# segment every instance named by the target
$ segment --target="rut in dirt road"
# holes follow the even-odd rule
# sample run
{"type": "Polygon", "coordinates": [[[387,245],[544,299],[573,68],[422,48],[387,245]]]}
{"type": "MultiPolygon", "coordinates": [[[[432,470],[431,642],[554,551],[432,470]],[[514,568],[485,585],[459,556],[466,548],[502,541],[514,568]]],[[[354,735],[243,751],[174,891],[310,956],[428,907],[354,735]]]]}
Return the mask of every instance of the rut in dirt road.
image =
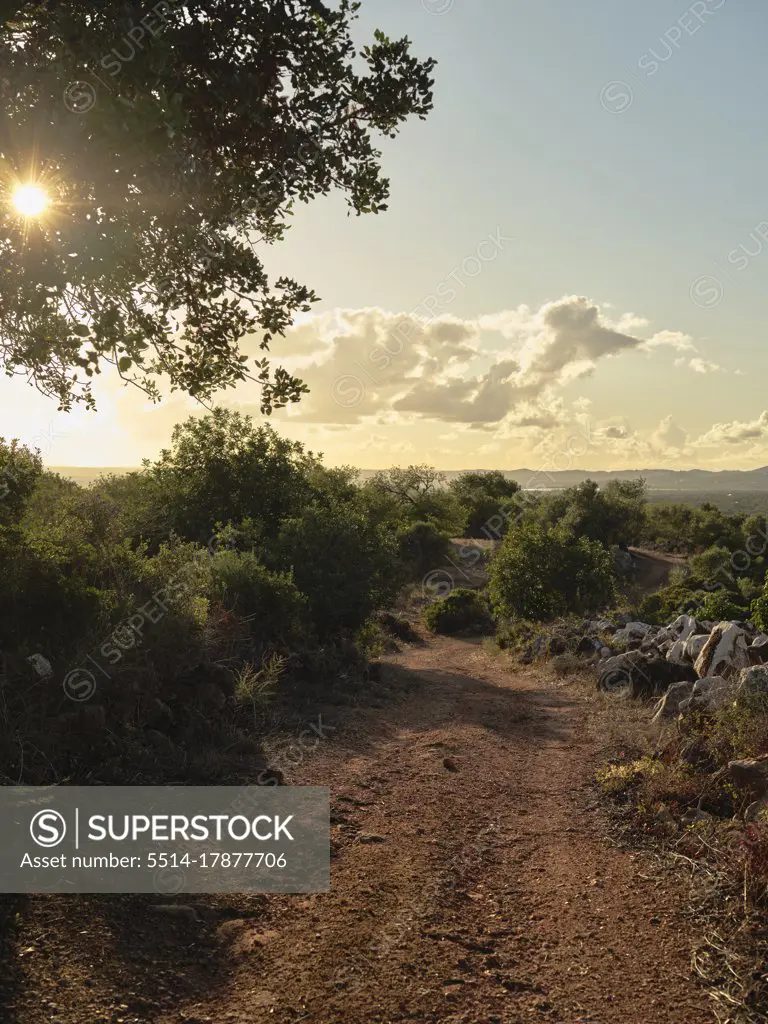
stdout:
{"type": "Polygon", "coordinates": [[[230,926],[231,973],[205,1002],[184,1008],[188,1018],[216,1021],[305,1021],[363,1023],[413,1021],[472,1024],[540,1020],[597,1024],[712,1021],[706,995],[692,977],[690,954],[695,938],[685,917],[686,895],[683,882],[655,883],[642,859],[607,844],[589,781],[595,750],[584,729],[587,702],[530,674],[518,674],[471,642],[439,639],[390,658],[385,672],[416,677],[406,699],[394,707],[360,712],[307,762],[292,783],[331,785],[334,854],[331,893],[304,897],[271,897],[259,924],[230,926]]]}

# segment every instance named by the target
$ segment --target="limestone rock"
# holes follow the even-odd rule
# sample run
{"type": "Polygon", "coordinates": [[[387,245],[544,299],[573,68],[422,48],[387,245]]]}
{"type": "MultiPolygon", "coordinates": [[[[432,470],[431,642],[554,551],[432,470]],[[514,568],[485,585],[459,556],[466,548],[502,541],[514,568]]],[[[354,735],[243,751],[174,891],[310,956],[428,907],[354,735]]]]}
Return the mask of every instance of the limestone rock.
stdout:
{"type": "Polygon", "coordinates": [[[656,651],[647,652],[635,650],[606,659],[598,664],[598,687],[602,692],[614,696],[630,696],[636,698],[644,698],[656,696],[664,693],[672,683],[678,682],[688,674],[693,675],[693,670],[688,666],[681,666],[673,664],[660,657],[656,651]]]}
{"type": "Polygon", "coordinates": [[[695,668],[700,679],[718,675],[727,679],[737,676],[741,669],[749,666],[746,635],[744,630],[733,622],[720,622],[713,630],[695,662],[695,668]]]}
{"type": "Polygon", "coordinates": [[[694,685],[690,697],[682,700],[679,705],[680,712],[686,712],[696,710],[708,712],[714,711],[723,706],[733,699],[735,687],[734,683],[720,676],[711,676],[699,679],[694,685]]]}
{"type": "Polygon", "coordinates": [[[668,628],[674,632],[678,640],[685,641],[692,635],[701,632],[700,625],[694,617],[687,615],[680,615],[668,628]]]}
{"type": "Polygon", "coordinates": [[[701,653],[709,638],[709,633],[690,635],[685,642],[685,656],[687,660],[693,664],[701,653]]]}
{"type": "Polygon", "coordinates": [[[665,656],[667,661],[677,665],[687,664],[688,660],[685,654],[686,640],[677,640],[668,649],[665,656]]]}
{"type": "Polygon", "coordinates": [[[651,722],[658,723],[666,721],[676,716],[679,712],[680,702],[691,696],[695,684],[690,681],[683,681],[672,684],[656,705],[651,722]]]}
{"type": "Polygon", "coordinates": [[[749,661],[751,665],[759,665],[768,663],[768,637],[760,633],[753,641],[748,650],[749,661]]]}

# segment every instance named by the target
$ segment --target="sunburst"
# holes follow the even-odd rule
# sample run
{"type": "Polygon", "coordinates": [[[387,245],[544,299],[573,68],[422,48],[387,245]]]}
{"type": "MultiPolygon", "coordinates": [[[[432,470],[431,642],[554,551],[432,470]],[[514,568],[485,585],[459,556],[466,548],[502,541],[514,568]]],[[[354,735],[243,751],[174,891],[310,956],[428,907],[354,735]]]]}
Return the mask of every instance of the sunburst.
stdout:
{"type": "Polygon", "coordinates": [[[26,218],[36,218],[41,216],[50,204],[50,199],[44,188],[34,183],[18,184],[11,194],[11,201],[14,208],[19,214],[26,218]]]}

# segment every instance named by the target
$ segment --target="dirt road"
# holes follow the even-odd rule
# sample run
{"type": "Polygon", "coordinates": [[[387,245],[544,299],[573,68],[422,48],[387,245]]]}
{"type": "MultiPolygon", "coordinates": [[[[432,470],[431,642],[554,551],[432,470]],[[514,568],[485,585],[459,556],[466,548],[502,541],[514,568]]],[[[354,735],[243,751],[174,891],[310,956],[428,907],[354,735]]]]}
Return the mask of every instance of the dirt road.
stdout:
{"type": "Polygon", "coordinates": [[[164,1022],[299,1022],[479,1024],[536,1020],[596,1024],[694,1024],[712,1020],[706,997],[691,975],[690,950],[696,939],[685,917],[686,893],[681,881],[656,879],[643,859],[608,845],[589,780],[595,749],[584,728],[588,704],[567,690],[512,671],[473,642],[439,639],[388,659],[389,678],[415,682],[394,707],[359,712],[299,768],[291,782],[332,786],[334,856],[331,894],[269,898],[259,920],[221,925],[218,941],[226,944],[228,968],[206,994],[154,1019],[164,1022]]]}
{"type": "Polygon", "coordinates": [[[20,898],[5,909],[10,943],[0,961],[0,1021],[15,1024],[388,1024],[423,1021],[433,1024],[481,1024],[547,1021],[565,1024],[701,1024],[711,1020],[706,995],[692,977],[690,953],[697,940],[684,881],[659,877],[656,865],[606,842],[607,827],[590,781],[605,724],[579,689],[555,685],[533,669],[522,673],[470,641],[433,639],[387,659],[378,707],[326,707],[322,712],[324,738],[286,780],[332,787],[332,892],[313,896],[206,897],[202,910],[169,916],[153,913],[151,896],[40,896],[20,898]],[[223,920],[215,915],[227,909],[248,918],[223,920]]]}

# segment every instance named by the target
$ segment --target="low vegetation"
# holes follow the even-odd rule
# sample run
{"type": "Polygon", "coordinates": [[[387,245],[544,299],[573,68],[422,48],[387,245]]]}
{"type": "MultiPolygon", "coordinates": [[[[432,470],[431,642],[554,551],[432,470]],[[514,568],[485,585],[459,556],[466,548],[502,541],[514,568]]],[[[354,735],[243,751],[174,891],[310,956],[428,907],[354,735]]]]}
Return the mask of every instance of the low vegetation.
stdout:
{"type": "Polygon", "coordinates": [[[487,602],[477,591],[467,588],[457,588],[449,593],[445,598],[430,605],[425,612],[425,621],[428,628],[435,633],[450,635],[488,632],[493,624],[487,602]]]}
{"type": "MultiPolygon", "coordinates": [[[[768,632],[764,517],[647,501],[642,482],[586,483],[556,494],[525,493],[499,473],[466,473],[451,483],[426,465],[392,469],[363,482],[351,467],[327,468],[318,455],[243,416],[220,409],[177,426],[168,449],[138,472],[102,478],[86,489],[44,470],[39,455],[14,442],[0,442],[0,651],[0,772],[5,783],[206,783],[253,779],[256,764],[262,782],[281,781],[261,754],[261,741],[277,704],[289,710],[320,696],[349,701],[378,684],[369,659],[417,638],[418,617],[433,634],[469,637],[496,632],[498,646],[528,662],[549,658],[563,685],[573,685],[623,642],[631,649],[637,623],[663,628],[683,614],[709,624],[727,620],[768,632]],[[670,563],[669,579],[649,591],[635,579],[629,544],[686,556],[670,563]]],[[[735,760],[768,756],[768,704],[764,694],[745,693],[710,712],[686,714],[674,727],[632,733],[598,773],[598,784],[634,833],[717,875],[729,895],[739,889],[744,921],[764,912],[768,883],[768,822],[752,791],[736,784],[728,766],[735,760]]],[[[652,682],[629,690],[646,698],[659,688],[652,682]]]]}

